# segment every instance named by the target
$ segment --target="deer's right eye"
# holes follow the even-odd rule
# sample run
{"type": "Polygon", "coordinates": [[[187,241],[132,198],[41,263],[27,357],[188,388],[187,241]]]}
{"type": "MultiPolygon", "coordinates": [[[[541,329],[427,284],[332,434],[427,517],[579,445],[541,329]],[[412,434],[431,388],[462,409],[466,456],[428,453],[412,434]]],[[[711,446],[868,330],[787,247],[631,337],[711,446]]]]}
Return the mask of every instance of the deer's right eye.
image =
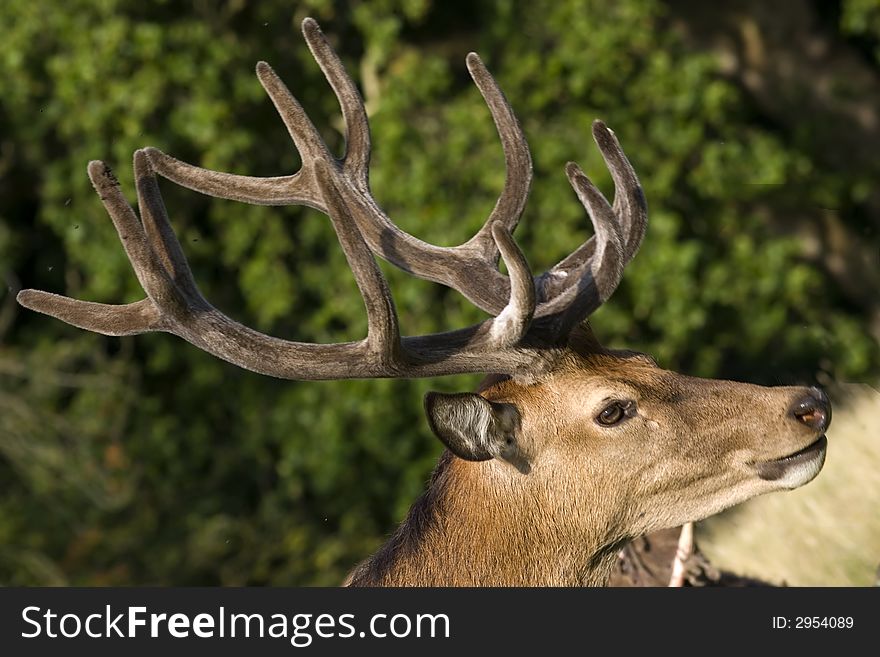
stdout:
{"type": "Polygon", "coordinates": [[[619,423],[628,416],[627,412],[631,405],[620,401],[614,401],[604,408],[596,417],[596,421],[603,426],[611,426],[619,423]]]}

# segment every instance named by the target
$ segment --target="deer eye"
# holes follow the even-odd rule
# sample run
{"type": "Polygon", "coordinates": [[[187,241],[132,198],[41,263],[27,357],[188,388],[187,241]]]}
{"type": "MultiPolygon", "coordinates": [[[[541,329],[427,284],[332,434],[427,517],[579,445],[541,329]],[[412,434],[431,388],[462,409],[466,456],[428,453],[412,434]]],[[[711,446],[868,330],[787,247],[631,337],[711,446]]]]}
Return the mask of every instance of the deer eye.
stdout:
{"type": "Polygon", "coordinates": [[[633,406],[633,402],[614,401],[607,405],[596,417],[596,421],[603,426],[611,426],[619,423],[631,414],[629,412],[633,406]]]}

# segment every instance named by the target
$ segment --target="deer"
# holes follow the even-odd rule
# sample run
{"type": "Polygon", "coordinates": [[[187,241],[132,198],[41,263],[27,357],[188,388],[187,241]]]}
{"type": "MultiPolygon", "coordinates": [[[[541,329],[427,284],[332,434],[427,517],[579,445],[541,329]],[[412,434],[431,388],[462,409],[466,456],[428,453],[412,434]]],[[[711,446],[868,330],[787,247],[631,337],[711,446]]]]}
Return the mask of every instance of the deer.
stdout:
{"type": "Polygon", "coordinates": [[[396,226],[374,199],[369,185],[370,133],[364,101],[317,22],[308,17],[301,25],[305,41],[338,100],[344,118],[346,151],[342,159],[334,156],[301,106],[267,62],[258,62],[255,71],[300,154],[303,166],[293,175],[260,178],[199,168],[150,147],[135,151],[133,163],[139,213],[128,203],[112,170],[100,160],[88,163],[88,176],[112,221],[146,297],[123,306],[85,301],[27,288],[16,295],[20,305],[80,328],[113,337],[158,331],[170,333],[238,367],[281,379],[310,380],[393,377],[431,377],[467,373],[487,375],[476,392],[428,393],[423,400],[428,426],[445,447],[425,491],[381,548],[349,572],[345,586],[590,586],[606,584],[620,548],[634,537],[696,521],[761,494],[800,487],[816,477],[824,464],[831,410],[826,394],[813,386],[772,386],[696,378],[665,370],[643,352],[605,348],[593,333],[588,317],[610,298],[640,246],[647,227],[647,206],[642,187],[614,132],[597,119],[591,132],[615,186],[611,204],[576,163],[568,163],[564,172],[593,225],[593,235],[548,271],[535,276],[512,234],[525,207],[532,180],[531,152],[510,104],[477,53],[468,54],[465,62],[498,130],[507,170],[504,186],[484,225],[467,242],[448,248],[426,243],[396,226]],[[174,230],[159,189],[158,176],[202,194],[253,204],[309,206],[329,216],[362,297],[369,324],[360,341],[330,344],[301,343],[263,334],[224,315],[201,294],[174,230]],[[393,297],[376,259],[381,258],[414,276],[453,288],[490,317],[471,326],[428,335],[402,336],[393,297]]]}

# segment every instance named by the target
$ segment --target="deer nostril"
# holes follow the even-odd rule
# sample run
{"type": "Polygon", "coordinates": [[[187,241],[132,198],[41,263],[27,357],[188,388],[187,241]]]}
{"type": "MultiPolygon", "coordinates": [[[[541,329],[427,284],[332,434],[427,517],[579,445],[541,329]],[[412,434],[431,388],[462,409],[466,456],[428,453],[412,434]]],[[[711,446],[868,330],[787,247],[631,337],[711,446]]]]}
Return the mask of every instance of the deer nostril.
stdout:
{"type": "Polygon", "coordinates": [[[795,419],[813,429],[824,433],[830,422],[831,408],[827,397],[824,392],[817,388],[811,388],[809,394],[795,402],[791,409],[791,414],[795,419]]]}

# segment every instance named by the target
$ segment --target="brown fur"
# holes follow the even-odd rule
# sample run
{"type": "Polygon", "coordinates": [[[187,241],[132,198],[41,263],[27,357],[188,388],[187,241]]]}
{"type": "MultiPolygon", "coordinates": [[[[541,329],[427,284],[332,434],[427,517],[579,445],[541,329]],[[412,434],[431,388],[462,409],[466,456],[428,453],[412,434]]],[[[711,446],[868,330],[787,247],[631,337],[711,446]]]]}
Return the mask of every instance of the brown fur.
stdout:
{"type": "Polygon", "coordinates": [[[527,385],[511,379],[494,380],[480,393],[488,400],[516,405],[523,423],[517,443],[532,467],[527,474],[498,459],[471,463],[444,453],[425,492],[387,543],[376,554],[351,571],[346,584],[371,586],[600,585],[607,582],[620,546],[633,537],[707,516],[753,496],[792,485],[791,481],[767,481],[758,477],[752,463],[785,457],[816,441],[819,432],[792,417],[789,409],[809,390],[795,387],[768,388],[742,383],[696,379],[660,369],[645,355],[599,349],[590,341],[577,342],[550,373],[527,385]],[[615,427],[600,427],[594,420],[606,398],[634,398],[639,413],[615,427]]]}

